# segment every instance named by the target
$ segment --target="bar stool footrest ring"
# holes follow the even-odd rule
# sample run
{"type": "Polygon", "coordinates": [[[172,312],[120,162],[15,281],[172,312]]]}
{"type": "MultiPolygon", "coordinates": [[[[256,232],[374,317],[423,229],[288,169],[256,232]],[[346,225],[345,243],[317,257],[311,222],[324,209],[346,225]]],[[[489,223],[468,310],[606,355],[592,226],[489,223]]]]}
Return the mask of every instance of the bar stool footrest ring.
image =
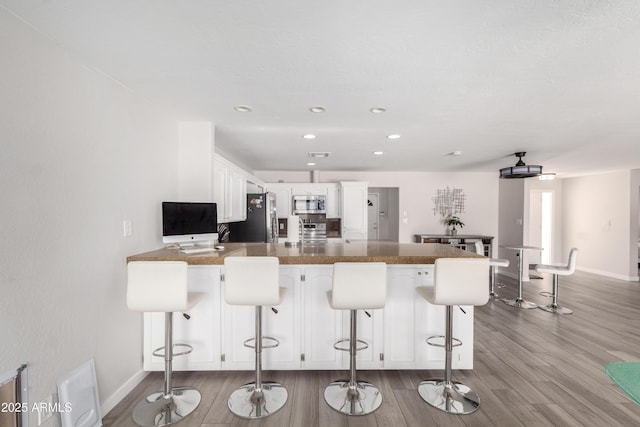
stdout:
{"type": "Polygon", "coordinates": [[[539,292],[539,295],[545,297],[552,297],[554,296],[552,292],[544,291],[543,292],[539,292]]]}
{"type": "MultiPolygon", "coordinates": [[[[182,343],[174,343],[172,346],[172,357],[180,356],[188,354],[192,352],[193,348],[191,345],[182,343]],[[176,352],[175,349],[177,347],[182,347],[186,349],[176,352]]],[[[165,357],[165,345],[156,349],[152,353],[152,355],[158,357],[165,357]]]]}
{"type": "MultiPolygon", "coordinates": [[[[443,347],[441,348],[447,347],[445,343],[440,344],[442,343],[435,342],[436,339],[440,339],[444,340],[446,336],[442,335],[436,335],[428,337],[425,341],[428,345],[429,345],[437,347],[443,347]]],[[[454,337],[452,337],[452,347],[457,347],[462,345],[462,341],[454,337]]]]}
{"type": "MultiPolygon", "coordinates": [[[[335,350],[342,351],[350,351],[350,347],[340,347],[340,344],[347,342],[351,342],[350,341],[349,337],[344,339],[338,340],[333,346],[335,350]]],[[[359,347],[356,345],[356,351],[366,350],[369,346],[367,342],[363,340],[357,339],[356,340],[357,344],[358,343],[363,345],[359,347]]]]}
{"type": "MultiPolygon", "coordinates": [[[[264,336],[262,338],[262,348],[273,348],[278,347],[280,343],[278,339],[272,337],[264,336]],[[270,344],[266,344],[264,343],[265,341],[270,342],[270,344]]],[[[255,344],[256,338],[254,337],[255,338],[250,338],[244,341],[243,344],[244,347],[255,349],[255,344]]]]}

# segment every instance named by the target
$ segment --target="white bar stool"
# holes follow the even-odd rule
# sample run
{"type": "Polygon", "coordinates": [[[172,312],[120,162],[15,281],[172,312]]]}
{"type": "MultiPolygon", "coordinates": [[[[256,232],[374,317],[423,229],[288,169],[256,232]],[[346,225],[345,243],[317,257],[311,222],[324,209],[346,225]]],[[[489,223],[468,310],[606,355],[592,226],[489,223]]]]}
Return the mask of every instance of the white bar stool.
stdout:
{"type": "MultiPolygon", "coordinates": [[[[507,267],[510,265],[510,261],[507,259],[493,258],[489,258],[490,272],[490,276],[489,297],[493,299],[498,299],[499,295],[495,291],[495,284],[496,286],[495,277],[495,267],[507,267]]],[[[484,249],[483,244],[480,240],[475,243],[475,249],[477,254],[484,255],[484,249]]]]}
{"type": "Polygon", "coordinates": [[[350,338],[338,341],[334,346],[336,350],[349,351],[350,361],[350,379],[333,382],[325,388],[324,395],[325,400],[330,407],[343,414],[356,416],[369,414],[378,409],[382,402],[382,396],[378,388],[367,382],[356,380],[356,355],[358,350],[366,349],[368,345],[363,341],[357,339],[357,309],[378,309],[384,307],[386,298],[386,282],[387,268],[385,263],[372,262],[366,263],[338,263],[334,264],[332,290],[327,293],[331,308],[338,310],[343,309],[350,310],[350,338]],[[349,342],[349,347],[345,348],[338,346],[345,342],[349,342]]]}
{"type": "Polygon", "coordinates": [[[228,399],[228,406],[231,412],[239,417],[247,419],[255,419],[267,417],[282,408],[286,403],[288,396],[287,390],[279,383],[262,381],[262,349],[276,347],[279,343],[275,338],[262,336],[262,307],[279,305],[282,301],[287,289],[279,286],[279,260],[275,257],[248,257],[225,257],[224,262],[224,291],[226,304],[235,305],[246,305],[255,306],[255,338],[251,338],[245,341],[244,346],[255,349],[255,381],[242,386],[233,392],[228,399]],[[271,344],[264,344],[263,339],[268,340],[271,344]]]}
{"type": "Polygon", "coordinates": [[[446,327],[444,336],[435,336],[427,338],[427,344],[445,347],[445,364],[444,379],[433,379],[422,381],[418,387],[418,391],[423,400],[436,408],[451,414],[469,414],[478,409],[480,404],[478,395],[466,385],[451,380],[452,348],[463,343],[452,337],[453,305],[484,305],[488,300],[488,284],[489,262],[487,258],[439,258],[435,262],[433,287],[416,287],[417,292],[430,303],[436,305],[446,305],[446,327]],[[436,344],[431,341],[436,338],[444,338],[444,345],[436,344]]]}
{"type": "Polygon", "coordinates": [[[543,295],[552,297],[552,303],[547,305],[538,305],[538,308],[549,312],[561,314],[570,314],[574,313],[571,309],[564,307],[558,305],[558,276],[560,275],[565,276],[573,274],[575,271],[578,249],[573,247],[570,251],[567,265],[550,265],[540,264],[536,265],[535,270],[541,273],[549,273],[553,275],[553,286],[551,296],[544,292],[543,295]]]}
{"type": "Polygon", "coordinates": [[[141,426],[164,426],[176,423],[194,411],[200,403],[201,395],[194,387],[172,387],[172,365],[173,357],[190,353],[193,349],[189,344],[173,344],[173,312],[187,312],[205,295],[201,293],[189,293],[187,289],[187,263],[179,261],[132,261],[127,264],[127,305],[130,310],[145,312],[165,312],[165,345],[152,352],[154,356],[164,357],[165,362],[164,379],[164,390],[150,395],[136,405],[132,416],[135,423],[141,426]],[[173,352],[175,347],[182,347],[182,351],[173,352]]]}

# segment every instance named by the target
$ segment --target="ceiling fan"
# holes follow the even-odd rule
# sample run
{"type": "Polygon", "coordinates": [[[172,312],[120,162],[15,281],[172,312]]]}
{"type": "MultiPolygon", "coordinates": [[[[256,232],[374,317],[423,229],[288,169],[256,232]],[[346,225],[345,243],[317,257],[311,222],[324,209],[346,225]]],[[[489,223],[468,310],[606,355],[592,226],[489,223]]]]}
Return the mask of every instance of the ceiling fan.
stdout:
{"type": "Polygon", "coordinates": [[[538,165],[526,165],[522,159],[526,154],[526,152],[517,152],[513,154],[519,159],[515,166],[502,168],[500,170],[500,178],[510,179],[519,178],[526,178],[538,176],[542,174],[542,166],[538,165]]]}

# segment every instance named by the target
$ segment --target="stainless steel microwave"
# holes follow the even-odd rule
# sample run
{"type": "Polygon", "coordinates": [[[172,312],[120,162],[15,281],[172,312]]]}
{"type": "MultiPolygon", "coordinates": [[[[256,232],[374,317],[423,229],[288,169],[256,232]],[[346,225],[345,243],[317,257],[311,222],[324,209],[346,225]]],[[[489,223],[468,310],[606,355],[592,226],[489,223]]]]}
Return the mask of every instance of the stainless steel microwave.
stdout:
{"type": "Polygon", "coordinates": [[[326,214],[325,202],[326,203],[326,195],[294,195],[292,198],[292,208],[293,214],[326,214]]]}

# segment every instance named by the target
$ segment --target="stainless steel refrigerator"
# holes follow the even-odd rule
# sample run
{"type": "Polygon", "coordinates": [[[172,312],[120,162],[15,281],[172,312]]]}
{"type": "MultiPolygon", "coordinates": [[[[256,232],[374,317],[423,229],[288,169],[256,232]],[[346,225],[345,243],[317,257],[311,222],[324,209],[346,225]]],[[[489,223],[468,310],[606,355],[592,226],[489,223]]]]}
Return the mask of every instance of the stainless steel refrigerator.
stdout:
{"type": "Polygon", "coordinates": [[[278,235],[278,226],[275,193],[254,193],[252,194],[247,194],[247,220],[240,222],[235,222],[229,223],[229,242],[257,242],[276,243],[278,235]]]}

